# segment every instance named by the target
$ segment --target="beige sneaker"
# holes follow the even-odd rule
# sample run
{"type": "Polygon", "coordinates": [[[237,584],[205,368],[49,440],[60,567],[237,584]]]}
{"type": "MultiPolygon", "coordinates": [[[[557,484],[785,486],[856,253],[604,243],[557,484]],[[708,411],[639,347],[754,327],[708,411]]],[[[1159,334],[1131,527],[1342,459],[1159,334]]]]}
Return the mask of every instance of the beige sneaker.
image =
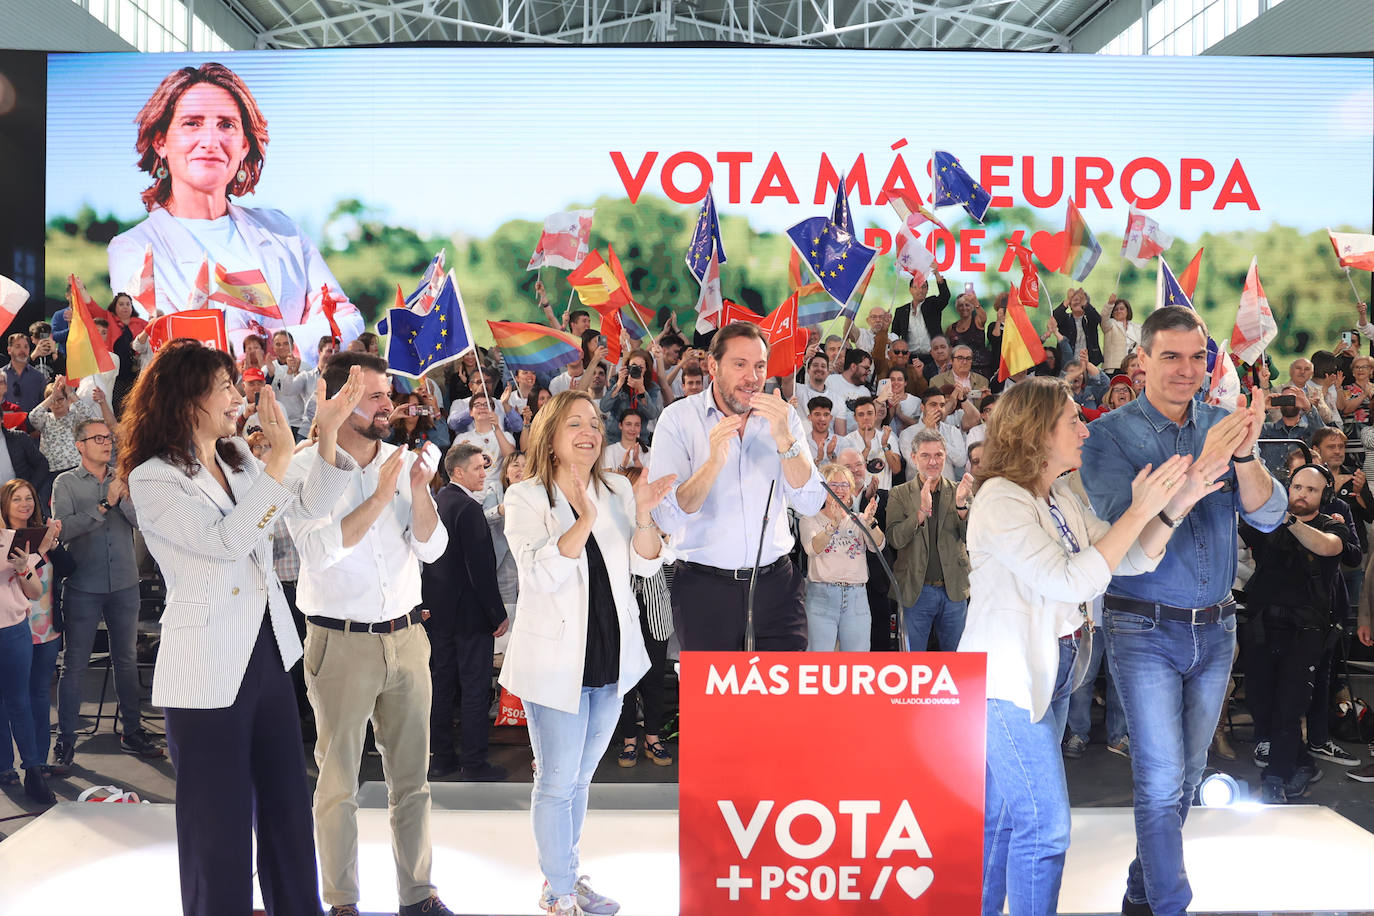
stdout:
{"type": "Polygon", "coordinates": [[[1235,750],[1231,744],[1223,728],[1219,727],[1215,732],[1212,744],[1212,752],[1220,758],[1228,760],[1235,760],[1237,756],[1235,750]]]}

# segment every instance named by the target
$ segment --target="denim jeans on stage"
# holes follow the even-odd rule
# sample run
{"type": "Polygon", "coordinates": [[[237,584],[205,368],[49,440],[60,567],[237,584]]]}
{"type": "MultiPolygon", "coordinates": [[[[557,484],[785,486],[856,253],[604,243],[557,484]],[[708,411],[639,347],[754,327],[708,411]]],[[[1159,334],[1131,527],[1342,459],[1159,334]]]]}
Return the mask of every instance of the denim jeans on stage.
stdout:
{"type": "Polygon", "coordinates": [[[806,613],[808,629],[808,651],[834,651],[838,645],[838,650],[846,652],[865,652],[870,650],[871,630],[871,613],[866,585],[855,585],[815,582],[808,579],[806,583],[806,613]]]}
{"type": "MultiPolygon", "coordinates": [[[[38,760],[46,761],[51,741],[51,685],[57,658],[63,642],[60,638],[32,646],[32,658],[28,686],[29,705],[38,760]]],[[[8,722],[8,716],[1,717],[4,728],[0,733],[0,773],[14,768],[12,732],[8,722]]]]}
{"type": "Polygon", "coordinates": [[[982,916],[999,916],[1007,899],[1011,916],[1051,916],[1055,915],[1070,835],[1071,816],[1060,743],[1066,717],[1075,650],[1073,642],[1061,640],[1059,669],[1054,697],[1039,722],[1030,722],[1031,712],[1004,699],[987,699],[987,751],[982,906],[982,916]]]}
{"type": "Polygon", "coordinates": [[[1128,872],[1126,897],[1134,903],[1148,902],[1155,916],[1184,916],[1192,897],[1183,859],[1182,829],[1203,771],[1230,677],[1237,621],[1233,614],[1216,623],[1196,625],[1108,609],[1104,613],[1107,652],[1125,712],[1131,741],[1137,855],[1128,872]]]}
{"type": "MultiPolygon", "coordinates": [[[[1105,641],[1099,632],[1092,643],[1091,658],[1085,673],[1085,679],[1081,686],[1073,692],[1069,700],[1066,738],[1070,735],[1077,735],[1087,741],[1089,737],[1094,686],[1099,670],[1103,665],[1105,657],[1105,641]]],[[[1127,734],[1125,715],[1110,664],[1106,663],[1106,688],[1105,692],[1107,740],[1109,744],[1118,744],[1127,734]]]]}
{"type": "Polygon", "coordinates": [[[904,617],[909,651],[926,651],[932,630],[936,634],[939,651],[955,651],[962,636],[966,620],[968,601],[952,601],[942,586],[924,585],[914,604],[904,609],[904,617]]]}
{"type": "Polygon", "coordinates": [[[35,739],[33,718],[30,706],[30,678],[33,656],[32,634],[26,617],[18,623],[0,629],[0,701],[9,724],[9,729],[19,750],[22,768],[28,769],[40,766],[46,762],[46,754],[40,755],[35,739]]]}
{"type": "Polygon", "coordinates": [[[579,845],[588,804],[589,785],[599,762],[609,746],[621,709],[615,683],[596,688],[582,687],[578,713],[572,714],[526,701],[525,705],[535,765],[531,812],[540,868],[554,897],[573,893],[579,873],[579,845]]]}
{"type": "Polygon", "coordinates": [[[67,586],[63,594],[64,635],[66,643],[63,674],[59,683],[58,722],[60,736],[70,740],[74,736],[81,707],[83,674],[88,666],[99,622],[102,616],[105,620],[120,718],[124,734],[134,733],[141,728],[140,711],[141,692],[136,663],[137,622],[140,603],[140,587],[134,586],[109,593],[86,592],[67,586]]]}

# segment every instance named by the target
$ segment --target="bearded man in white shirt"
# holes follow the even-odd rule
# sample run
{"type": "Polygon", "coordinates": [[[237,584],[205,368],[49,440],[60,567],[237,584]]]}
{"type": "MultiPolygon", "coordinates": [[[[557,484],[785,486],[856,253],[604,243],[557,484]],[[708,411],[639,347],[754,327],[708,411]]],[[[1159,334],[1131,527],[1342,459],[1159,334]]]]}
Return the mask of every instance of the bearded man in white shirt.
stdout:
{"type": "MultiPolygon", "coordinates": [[[[414,454],[382,442],[390,432],[391,405],[385,359],[353,351],[331,358],[324,375],[329,392],[339,390],[354,364],[363,368],[364,396],[338,433],[338,443],[357,463],[348,487],[327,517],[288,523],[302,562],[296,599],[308,622],[304,663],[308,695],[315,713],[318,737],[315,754],[319,775],[314,800],[314,815],[324,897],[332,916],[356,914],[359,901],[356,808],[357,779],[367,721],[372,721],[386,779],[401,916],[444,916],[451,913],[438,898],[431,880],[429,761],[431,689],[428,640],[421,622],[421,562],[435,562],[445,551],[448,540],[427,485],[434,472],[414,454]]],[[[314,445],[296,454],[291,474],[304,474],[314,458],[314,445]]]]}

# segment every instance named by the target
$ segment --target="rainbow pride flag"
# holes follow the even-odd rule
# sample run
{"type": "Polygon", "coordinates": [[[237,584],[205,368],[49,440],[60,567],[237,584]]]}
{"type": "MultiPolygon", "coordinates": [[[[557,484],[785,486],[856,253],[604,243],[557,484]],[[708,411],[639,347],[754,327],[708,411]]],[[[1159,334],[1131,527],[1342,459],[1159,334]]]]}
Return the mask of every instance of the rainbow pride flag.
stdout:
{"type": "Polygon", "coordinates": [[[1102,249],[1076,206],[1069,199],[1066,217],[1065,234],[1067,238],[1067,250],[1063,263],[1058,272],[1071,277],[1078,282],[1085,280],[1099,259],[1102,249]]]}
{"type": "Polygon", "coordinates": [[[537,324],[487,320],[495,342],[499,346],[507,367],[512,372],[523,369],[541,373],[558,372],[569,363],[582,357],[581,342],[571,334],[537,324]]]}

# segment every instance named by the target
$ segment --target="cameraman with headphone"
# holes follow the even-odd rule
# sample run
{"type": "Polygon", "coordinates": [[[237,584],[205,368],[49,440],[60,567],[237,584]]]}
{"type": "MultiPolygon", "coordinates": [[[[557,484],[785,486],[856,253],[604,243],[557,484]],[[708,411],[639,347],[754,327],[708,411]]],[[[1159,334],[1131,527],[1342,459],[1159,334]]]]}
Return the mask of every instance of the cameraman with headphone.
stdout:
{"type": "Polygon", "coordinates": [[[1249,621],[1245,629],[1247,702],[1253,712],[1256,736],[1270,739],[1257,747],[1256,764],[1265,768],[1262,784],[1262,802],[1279,805],[1302,797],[1322,775],[1301,739],[1300,722],[1313,692],[1313,672],[1320,662],[1332,624],[1332,597],[1342,554],[1355,546],[1346,523],[1318,510],[1334,496],[1335,482],[1330,471],[1318,464],[1306,463],[1293,470],[1288,481],[1289,506],[1285,522],[1267,534],[1242,523],[1239,533],[1255,557],[1255,571],[1246,588],[1251,597],[1249,621]]]}

